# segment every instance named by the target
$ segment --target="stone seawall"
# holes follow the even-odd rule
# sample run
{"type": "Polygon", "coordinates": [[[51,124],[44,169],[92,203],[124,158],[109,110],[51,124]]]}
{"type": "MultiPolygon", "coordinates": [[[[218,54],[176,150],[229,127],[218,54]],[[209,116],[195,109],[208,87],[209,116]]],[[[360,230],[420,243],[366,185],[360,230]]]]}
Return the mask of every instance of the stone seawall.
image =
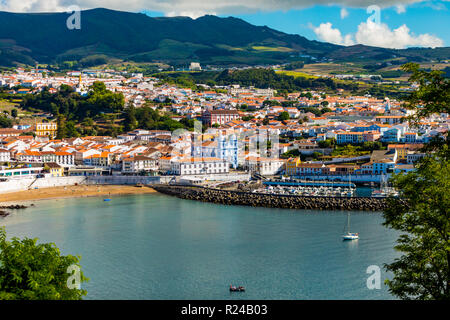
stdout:
{"type": "Polygon", "coordinates": [[[184,199],[230,205],[241,205],[259,207],[268,207],[292,209],[327,210],[345,210],[368,211],[383,211],[386,206],[386,200],[381,198],[359,197],[308,197],[285,195],[274,195],[235,191],[229,191],[199,187],[166,185],[154,185],[153,188],[161,193],[178,197],[184,199]]]}

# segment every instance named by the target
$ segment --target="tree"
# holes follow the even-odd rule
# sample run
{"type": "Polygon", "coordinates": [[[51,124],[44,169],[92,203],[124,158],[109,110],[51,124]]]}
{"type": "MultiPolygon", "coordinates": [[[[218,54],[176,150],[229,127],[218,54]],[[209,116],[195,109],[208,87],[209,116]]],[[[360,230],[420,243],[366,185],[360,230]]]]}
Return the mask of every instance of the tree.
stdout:
{"type": "MultiPolygon", "coordinates": [[[[15,237],[8,241],[6,239],[6,233],[4,228],[0,228],[0,300],[80,300],[87,294],[86,290],[71,287],[70,271],[70,267],[80,268],[79,264],[81,257],[72,255],[62,256],[59,249],[52,243],[37,244],[37,239],[19,239],[15,237]]],[[[80,284],[89,280],[80,270],[79,275],[80,284]]]]}
{"type": "Polygon", "coordinates": [[[14,119],[15,118],[18,116],[18,110],[14,108],[14,109],[11,110],[11,115],[14,119]]]}
{"type": "Polygon", "coordinates": [[[450,113],[450,79],[444,77],[444,72],[436,70],[428,72],[420,69],[418,64],[410,63],[403,66],[401,70],[412,73],[408,81],[417,83],[419,86],[418,90],[413,91],[408,97],[403,105],[408,109],[416,111],[415,114],[410,117],[413,123],[416,123],[425,117],[427,117],[433,114],[446,113],[450,113]]]}
{"type": "Polygon", "coordinates": [[[430,156],[423,159],[415,171],[406,174],[396,175],[392,180],[393,186],[400,191],[400,198],[393,198],[389,200],[389,205],[384,214],[385,221],[384,225],[404,232],[398,240],[395,249],[404,253],[401,257],[395,260],[392,264],[386,265],[387,270],[394,272],[394,279],[386,281],[391,293],[403,299],[441,299],[450,300],[450,195],[448,191],[450,187],[450,161],[442,157],[430,156]]]}
{"type": "Polygon", "coordinates": [[[59,114],[57,118],[57,132],[56,137],[57,139],[61,139],[67,137],[66,122],[66,121],[63,115],[59,114]]]}
{"type": "Polygon", "coordinates": [[[0,128],[8,128],[12,126],[12,121],[6,117],[2,115],[0,115],[0,128]]]}
{"type": "Polygon", "coordinates": [[[125,113],[124,126],[125,131],[131,131],[135,129],[136,129],[138,123],[136,119],[136,114],[135,107],[132,105],[130,105],[127,109],[125,113]]]}
{"type": "Polygon", "coordinates": [[[278,117],[278,120],[281,121],[289,120],[290,117],[288,112],[284,111],[280,113],[278,117]]]}
{"type": "MultiPolygon", "coordinates": [[[[395,278],[386,281],[391,293],[403,299],[425,299],[450,300],[450,209],[450,157],[448,133],[442,137],[438,137],[424,149],[429,153],[416,165],[416,169],[406,174],[396,174],[391,180],[392,184],[399,192],[399,198],[389,198],[387,207],[383,214],[385,220],[384,225],[402,232],[395,248],[404,254],[391,264],[385,265],[386,269],[393,272],[395,278]]],[[[409,119],[413,125],[418,123],[422,118],[438,113],[449,112],[450,100],[448,79],[442,78],[442,73],[435,71],[428,72],[420,70],[417,64],[407,64],[401,68],[405,71],[412,72],[410,79],[420,85],[407,99],[405,105],[408,109],[415,110],[415,115],[409,119]]]]}

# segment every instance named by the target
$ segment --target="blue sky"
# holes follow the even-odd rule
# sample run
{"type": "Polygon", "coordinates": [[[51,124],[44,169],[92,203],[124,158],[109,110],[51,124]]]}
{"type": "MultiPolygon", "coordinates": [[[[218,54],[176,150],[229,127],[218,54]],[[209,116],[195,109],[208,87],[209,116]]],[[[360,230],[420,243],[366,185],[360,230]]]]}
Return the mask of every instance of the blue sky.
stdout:
{"type": "Polygon", "coordinates": [[[450,46],[450,0],[261,0],[102,0],[0,0],[0,10],[15,12],[66,12],[69,6],[76,5],[82,10],[100,7],[131,12],[146,12],[151,16],[189,16],[194,18],[207,14],[213,14],[224,17],[229,16],[239,17],[255,25],[265,25],[287,33],[299,34],[311,39],[325,41],[345,45],[353,45],[359,43],[376,46],[394,48],[403,48],[415,46],[430,47],[450,46]],[[371,16],[366,13],[366,8],[375,4],[380,6],[380,21],[367,20],[371,16]]]}
{"type": "MultiPolygon", "coordinates": [[[[325,23],[331,23],[331,31],[338,29],[343,38],[347,35],[351,39],[350,44],[360,43],[355,37],[360,24],[366,21],[371,14],[366,13],[366,8],[353,8],[334,5],[317,5],[303,9],[294,9],[279,11],[245,13],[223,14],[217,14],[223,17],[232,15],[243,19],[253,24],[261,26],[266,25],[272,28],[288,33],[299,34],[310,39],[332,42],[327,35],[314,29],[325,23]],[[342,18],[340,13],[343,7],[348,14],[342,18]]],[[[386,25],[392,35],[385,29],[373,30],[374,33],[383,34],[387,39],[390,35],[393,39],[387,43],[375,40],[364,44],[391,47],[390,43],[396,43],[404,41],[404,47],[425,46],[434,46],[429,44],[437,41],[420,41],[419,36],[426,34],[442,41],[439,46],[450,46],[450,1],[427,1],[408,5],[399,10],[396,6],[381,9],[380,14],[381,23],[386,25]],[[409,33],[401,35],[395,35],[394,29],[400,28],[403,24],[409,28],[409,33]],[[411,36],[417,40],[404,40],[403,36],[411,36]]],[[[151,16],[161,16],[165,13],[148,11],[147,14],[151,16]]]]}

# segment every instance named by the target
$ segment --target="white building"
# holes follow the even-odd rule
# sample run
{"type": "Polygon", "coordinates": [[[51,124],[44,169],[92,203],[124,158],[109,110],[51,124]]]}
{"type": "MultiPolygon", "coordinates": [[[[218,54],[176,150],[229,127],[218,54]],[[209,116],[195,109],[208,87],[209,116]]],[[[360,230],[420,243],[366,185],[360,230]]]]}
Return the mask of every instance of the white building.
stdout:
{"type": "Polygon", "coordinates": [[[200,65],[200,63],[196,62],[191,62],[190,67],[189,65],[189,70],[194,71],[201,71],[202,69],[200,65]]]}
{"type": "Polygon", "coordinates": [[[272,158],[256,157],[250,156],[245,158],[244,165],[244,169],[261,175],[274,175],[279,173],[283,170],[284,166],[284,161],[280,159],[272,158]]]}
{"type": "Polygon", "coordinates": [[[0,162],[6,162],[10,161],[10,151],[4,149],[0,149],[0,162]]]}
{"type": "Polygon", "coordinates": [[[218,158],[214,158],[182,158],[175,160],[171,162],[171,173],[177,175],[199,175],[220,174],[224,174],[229,173],[229,164],[228,162],[218,158]]]}
{"type": "Polygon", "coordinates": [[[143,171],[158,171],[158,165],[157,160],[149,157],[141,156],[135,156],[135,157],[123,159],[122,164],[122,172],[127,173],[135,173],[143,171]]]}

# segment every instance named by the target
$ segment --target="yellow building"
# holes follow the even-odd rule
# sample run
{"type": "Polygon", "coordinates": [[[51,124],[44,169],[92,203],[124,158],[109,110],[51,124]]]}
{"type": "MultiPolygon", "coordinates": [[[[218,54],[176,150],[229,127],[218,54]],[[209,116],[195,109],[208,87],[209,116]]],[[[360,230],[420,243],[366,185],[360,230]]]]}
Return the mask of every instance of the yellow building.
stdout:
{"type": "Polygon", "coordinates": [[[297,167],[300,165],[301,161],[299,157],[297,158],[291,158],[286,161],[286,175],[291,176],[295,176],[297,173],[297,167]]]}
{"type": "Polygon", "coordinates": [[[57,164],[58,163],[50,162],[52,163],[47,163],[46,166],[49,167],[49,171],[52,177],[60,177],[64,176],[64,168],[57,164]]]}
{"type": "Polygon", "coordinates": [[[48,136],[52,138],[53,138],[56,136],[58,127],[56,122],[49,122],[47,123],[36,123],[35,128],[35,134],[38,136],[48,136]]]}

